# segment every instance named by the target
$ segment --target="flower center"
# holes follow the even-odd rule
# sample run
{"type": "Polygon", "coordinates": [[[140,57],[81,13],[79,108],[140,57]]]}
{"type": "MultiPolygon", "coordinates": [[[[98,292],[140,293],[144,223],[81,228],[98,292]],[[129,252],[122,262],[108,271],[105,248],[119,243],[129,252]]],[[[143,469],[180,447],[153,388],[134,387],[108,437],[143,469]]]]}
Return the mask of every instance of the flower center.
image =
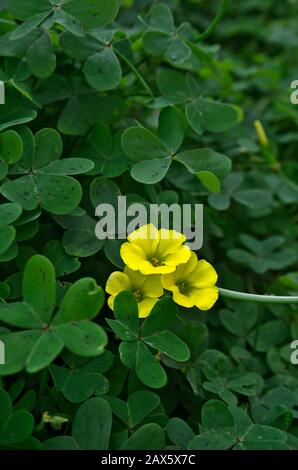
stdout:
{"type": "Polygon", "coordinates": [[[135,291],[134,290],[134,295],[137,302],[140,302],[142,299],[142,293],[140,289],[139,289],[135,291]]]}
{"type": "Polygon", "coordinates": [[[189,291],[189,286],[187,282],[182,282],[178,284],[178,286],[180,293],[185,294],[189,291]]]}
{"type": "Polygon", "coordinates": [[[157,257],[153,257],[151,260],[151,264],[155,267],[161,266],[161,264],[158,258],[157,257]]]}

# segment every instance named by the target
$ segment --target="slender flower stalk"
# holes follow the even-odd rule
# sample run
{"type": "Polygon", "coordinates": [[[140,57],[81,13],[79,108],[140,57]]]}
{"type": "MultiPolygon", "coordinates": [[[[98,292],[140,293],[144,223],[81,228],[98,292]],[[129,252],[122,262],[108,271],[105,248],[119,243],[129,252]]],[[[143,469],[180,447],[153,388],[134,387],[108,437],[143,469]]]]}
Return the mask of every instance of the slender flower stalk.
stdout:
{"type": "Polygon", "coordinates": [[[209,37],[216,29],[218,25],[221,21],[224,15],[229,3],[229,0],[222,0],[216,15],[209,27],[199,36],[198,40],[202,41],[209,37]]]}
{"type": "Polygon", "coordinates": [[[242,300],[263,303],[277,303],[294,304],[298,304],[298,296],[286,296],[264,295],[260,295],[256,294],[246,293],[219,288],[220,295],[224,297],[231,298],[237,300],[242,300]]]}

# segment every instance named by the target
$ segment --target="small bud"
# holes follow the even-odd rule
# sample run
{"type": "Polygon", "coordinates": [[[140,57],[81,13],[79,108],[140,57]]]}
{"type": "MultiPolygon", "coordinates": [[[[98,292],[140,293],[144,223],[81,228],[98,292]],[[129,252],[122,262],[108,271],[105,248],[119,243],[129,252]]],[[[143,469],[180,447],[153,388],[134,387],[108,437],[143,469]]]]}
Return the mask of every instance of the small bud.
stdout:
{"type": "Polygon", "coordinates": [[[260,145],[263,147],[268,147],[269,145],[269,141],[264,128],[262,124],[259,120],[255,120],[254,123],[254,124],[259,141],[260,145]]]}
{"type": "Polygon", "coordinates": [[[46,423],[50,423],[53,428],[53,429],[60,430],[62,425],[63,424],[69,421],[69,419],[62,416],[50,416],[48,412],[44,412],[42,418],[43,422],[46,423]]]}

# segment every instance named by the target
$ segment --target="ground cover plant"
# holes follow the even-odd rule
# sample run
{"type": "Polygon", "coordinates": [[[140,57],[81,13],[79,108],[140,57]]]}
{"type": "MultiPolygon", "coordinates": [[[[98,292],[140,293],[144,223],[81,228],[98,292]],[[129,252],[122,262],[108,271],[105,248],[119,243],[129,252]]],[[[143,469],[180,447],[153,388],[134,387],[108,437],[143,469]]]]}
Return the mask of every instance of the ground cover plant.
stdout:
{"type": "Polygon", "coordinates": [[[5,104],[0,104],[0,346],[2,361],[0,368],[0,449],[72,450],[183,449],[298,450],[298,358],[296,353],[298,336],[297,162],[298,122],[297,93],[293,81],[298,80],[296,20],[298,9],[296,2],[271,0],[208,1],[202,0],[0,0],[0,77],[5,89],[5,104]],[[184,237],[164,247],[162,269],[155,247],[150,262],[142,260],[135,240],[97,239],[95,208],[102,203],[116,205],[120,194],[131,204],[204,204],[204,244],[200,250],[186,250],[184,237]],[[275,295],[280,302],[271,302],[265,295],[275,295]]]}

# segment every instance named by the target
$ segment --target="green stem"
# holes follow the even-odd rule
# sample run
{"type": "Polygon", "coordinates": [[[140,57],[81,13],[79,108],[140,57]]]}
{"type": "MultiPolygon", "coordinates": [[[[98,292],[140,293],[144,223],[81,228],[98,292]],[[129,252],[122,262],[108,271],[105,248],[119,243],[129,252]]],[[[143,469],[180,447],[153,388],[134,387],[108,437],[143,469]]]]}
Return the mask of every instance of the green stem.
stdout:
{"type": "Polygon", "coordinates": [[[212,34],[215,30],[218,24],[219,24],[223,17],[229,2],[229,0],[222,0],[221,4],[214,19],[208,28],[199,36],[198,40],[202,41],[203,40],[204,40],[212,34]]]}
{"type": "Polygon", "coordinates": [[[40,382],[38,395],[35,407],[35,413],[34,413],[36,418],[39,416],[43,398],[44,398],[45,390],[46,390],[47,380],[48,369],[46,368],[44,369],[43,369],[40,375],[40,382]]]}
{"type": "Polygon", "coordinates": [[[298,192],[298,185],[293,181],[289,178],[287,176],[281,169],[279,172],[279,174],[282,179],[288,186],[289,187],[295,191],[298,192]]]}
{"type": "Polygon", "coordinates": [[[121,53],[118,49],[114,48],[114,52],[119,55],[120,58],[130,67],[133,72],[137,77],[142,84],[145,89],[152,98],[155,96],[147,83],[141,75],[137,69],[125,55],[121,53]]]}
{"type": "Polygon", "coordinates": [[[13,26],[17,26],[16,22],[15,21],[2,18],[0,18],[0,24],[4,24],[13,26]]]}
{"type": "Polygon", "coordinates": [[[243,300],[262,303],[283,303],[294,304],[298,303],[298,296],[284,296],[266,295],[262,295],[246,293],[229,290],[221,288],[219,289],[221,296],[239,300],[243,300]]]}

